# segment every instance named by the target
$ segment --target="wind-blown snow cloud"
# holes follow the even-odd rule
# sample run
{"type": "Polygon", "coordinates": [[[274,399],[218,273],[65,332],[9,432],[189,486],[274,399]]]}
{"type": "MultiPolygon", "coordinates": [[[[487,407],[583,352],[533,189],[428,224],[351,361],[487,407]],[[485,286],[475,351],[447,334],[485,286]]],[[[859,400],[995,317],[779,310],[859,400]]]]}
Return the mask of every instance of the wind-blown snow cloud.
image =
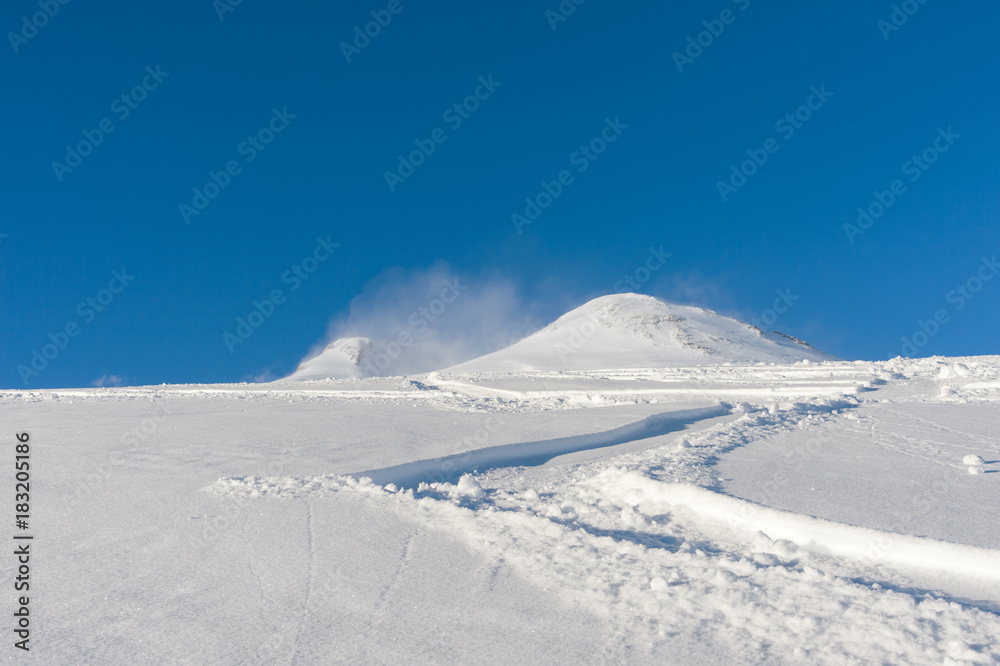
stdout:
{"type": "Polygon", "coordinates": [[[106,374],[93,381],[92,385],[96,387],[121,386],[123,382],[123,378],[120,376],[112,374],[106,374]]]}
{"type": "Polygon", "coordinates": [[[537,309],[524,305],[514,283],[507,279],[485,277],[477,278],[456,271],[444,263],[424,269],[408,270],[397,268],[386,271],[367,285],[352,301],[347,316],[331,321],[326,340],[309,354],[311,358],[330,342],[343,337],[371,337],[376,349],[392,358],[389,367],[379,369],[379,374],[388,375],[425,372],[446,367],[507,346],[536,330],[546,323],[533,314],[537,309]]]}

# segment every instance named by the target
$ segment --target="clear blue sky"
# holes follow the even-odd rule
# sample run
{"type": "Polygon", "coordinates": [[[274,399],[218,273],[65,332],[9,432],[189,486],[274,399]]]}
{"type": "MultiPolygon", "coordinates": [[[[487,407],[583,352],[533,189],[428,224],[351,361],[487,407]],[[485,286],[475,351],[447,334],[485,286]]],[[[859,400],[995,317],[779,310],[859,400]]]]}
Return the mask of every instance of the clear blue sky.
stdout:
{"type": "Polygon", "coordinates": [[[128,384],[240,381],[261,374],[286,375],[360,292],[391,268],[419,271],[440,262],[468,280],[508,279],[541,319],[605,292],[646,264],[651,246],[673,255],[638,290],[767,323],[845,358],[881,359],[894,354],[938,313],[916,355],[998,354],[1000,281],[982,260],[1000,252],[1000,39],[1000,7],[993,1],[908,3],[913,13],[894,30],[892,2],[788,3],[718,0],[687,3],[586,1],[557,23],[558,0],[440,4],[427,0],[319,2],[246,0],[224,12],[209,0],[50,4],[48,18],[37,1],[15,0],[0,11],[4,130],[0,170],[0,387],[86,386],[109,374],[128,384]],[[276,288],[286,299],[254,334],[229,352],[223,336],[276,288]],[[565,170],[568,184],[536,220],[517,231],[511,218],[565,170]],[[844,231],[898,179],[893,204],[860,235],[844,231]],[[319,236],[339,245],[296,290],[292,268],[313,254],[319,236]],[[428,139],[436,149],[402,183],[384,174],[428,139]],[[196,216],[178,206],[200,204],[192,190],[212,181],[229,182],[196,216]],[[345,49],[374,12],[389,23],[359,48],[345,49]],[[19,373],[46,344],[64,344],[35,376],[19,373]],[[751,158],[768,159],[743,183],[729,168],[751,158]],[[778,289],[797,298],[785,312],[768,314],[778,289]],[[709,29],[687,62],[676,58],[709,29]],[[927,150],[934,163],[907,163],[927,150]],[[461,115],[450,108],[475,94],[461,115]],[[66,155],[82,141],[84,157],[66,155]]]}

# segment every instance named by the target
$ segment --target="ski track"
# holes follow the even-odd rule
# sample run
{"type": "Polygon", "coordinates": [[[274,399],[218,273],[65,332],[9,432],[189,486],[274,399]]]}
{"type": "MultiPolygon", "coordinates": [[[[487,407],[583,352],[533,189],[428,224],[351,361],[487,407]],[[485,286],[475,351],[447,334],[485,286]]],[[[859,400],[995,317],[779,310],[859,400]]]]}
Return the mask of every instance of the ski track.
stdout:
{"type": "Polygon", "coordinates": [[[305,498],[308,554],[306,579],[300,620],[298,624],[292,646],[291,656],[289,663],[294,665],[297,661],[300,648],[300,640],[309,618],[309,608],[311,600],[314,576],[315,540],[312,504],[309,497],[305,498]]]}
{"type": "MultiPolygon", "coordinates": [[[[378,597],[367,614],[364,629],[365,635],[374,635],[374,629],[379,619],[383,616],[392,596],[400,589],[401,581],[411,562],[413,544],[418,535],[418,531],[413,531],[407,536],[400,554],[398,562],[389,580],[380,592],[378,597]]],[[[379,661],[377,654],[378,646],[372,643],[368,648],[368,657],[372,663],[379,661]]]]}
{"type": "Polygon", "coordinates": [[[422,483],[432,481],[455,481],[471,470],[486,471],[497,467],[528,466],[541,465],[558,456],[657,437],[683,429],[687,425],[702,420],[723,416],[731,412],[725,405],[700,409],[666,412],[608,431],[542,441],[528,442],[492,447],[353,474],[357,478],[369,478],[379,485],[393,484],[405,488],[416,488],[422,483]]]}
{"type": "MultiPolygon", "coordinates": [[[[752,652],[764,653],[773,642],[782,649],[802,642],[815,648],[782,656],[829,663],[858,654],[853,644],[858,623],[886,638],[887,648],[879,655],[884,659],[919,663],[932,655],[911,649],[914,640],[930,643],[944,633],[950,640],[934,657],[948,657],[948,650],[967,650],[983,634],[1000,630],[1000,621],[994,615],[928,595],[923,598],[828,572],[827,567],[838,564],[778,540],[765,540],[754,554],[752,546],[734,547],[719,530],[713,536],[714,550],[704,551],[697,540],[692,543],[682,519],[669,524],[681,547],[654,547],[580,528],[574,521],[487,504],[466,506],[430,496],[391,495],[368,484],[348,485],[340,491],[369,493],[434,528],[463,539],[475,550],[503,558],[527,578],[604,618],[619,636],[631,635],[639,647],[654,648],[658,640],[681,633],[716,635],[733,630],[752,652]],[[838,610],[829,621],[813,624],[798,613],[800,608],[838,610]],[[636,611],[650,623],[647,627],[635,627],[636,611]],[[919,616],[920,630],[909,626],[913,615],[919,616]]],[[[644,512],[617,519],[621,530],[632,532],[637,521],[649,521],[644,512]]],[[[597,518],[614,521],[620,504],[597,518]]],[[[702,531],[709,525],[697,520],[702,531]]]]}
{"type": "MultiPolygon", "coordinates": [[[[692,448],[677,450],[678,431],[698,419],[677,417],[673,427],[656,429],[669,419],[669,412],[618,429],[588,435],[484,449],[346,476],[222,479],[212,489],[246,498],[307,498],[348,492],[461,540],[488,559],[510,565],[524,577],[603,618],[618,637],[631,636],[638,655],[678,636],[699,636],[743,645],[756,661],[955,663],[999,663],[1000,656],[987,637],[1000,635],[1000,552],[837,523],[769,508],[718,493],[710,465],[725,452],[779,432],[827,423],[844,438],[862,440],[868,431],[850,412],[866,403],[905,424],[908,417],[861,396],[887,382],[867,382],[879,376],[892,378],[891,363],[873,368],[761,368],[761,374],[798,382],[805,374],[830,380],[825,385],[802,383],[761,392],[744,386],[711,390],[676,389],[688,396],[746,396],[759,402],[730,407],[740,418],[688,436],[692,448]],[[522,468],[525,462],[588,449],[648,437],[648,448],[591,463],[522,468]],[[913,585],[921,576],[938,574],[981,580],[984,599],[951,597],[931,586],[913,585]],[[444,482],[422,483],[415,477],[447,468],[444,482]],[[857,638],[857,626],[881,638],[875,643],[857,638]],[[471,483],[455,483],[463,472],[478,469],[471,483]],[[817,615],[802,616],[799,608],[820,609],[817,615]],[[800,402],[759,403],[798,397],[800,402]]],[[[422,393],[443,398],[519,402],[522,409],[550,408],[555,393],[565,398],[573,391],[523,391],[476,385],[485,378],[444,379],[433,376],[419,386],[422,393]]],[[[941,448],[913,436],[873,428],[872,440],[895,453],[950,467],[941,448]]],[[[697,371],[580,372],[609,381],[633,381],[643,376],[658,381],[691,382],[697,371]]],[[[673,391],[657,389],[591,390],[573,398],[583,404],[596,393],[608,396],[662,396],[673,391]]],[[[402,574],[411,536],[401,561],[375,607],[382,607],[402,574]]],[[[964,437],[968,435],[916,417],[915,421],[964,437]]],[[[904,366],[911,376],[937,368],[904,366]]],[[[572,372],[545,381],[573,381],[572,372]]]]}
{"type": "Polygon", "coordinates": [[[977,447],[963,447],[969,452],[985,452],[995,455],[996,445],[974,435],[939,426],[928,420],[882,408],[876,411],[883,411],[898,417],[900,422],[892,424],[893,429],[889,430],[883,427],[878,430],[873,440],[877,444],[902,455],[913,457],[935,465],[954,470],[961,470],[968,466],[961,464],[961,457],[919,437],[919,428],[916,437],[899,431],[902,428],[916,429],[913,425],[907,422],[907,419],[935,427],[940,431],[956,435],[966,439],[976,439],[987,444],[987,448],[977,447]],[[905,443],[905,445],[893,445],[887,440],[897,440],[905,443]]]}
{"type": "Polygon", "coordinates": [[[246,543],[244,550],[244,555],[249,572],[255,581],[258,588],[261,602],[271,603],[266,594],[263,581],[260,575],[256,570],[253,564],[253,558],[251,554],[251,546],[253,542],[252,535],[248,528],[248,526],[252,513],[248,511],[242,526],[242,530],[246,543]]]}
{"type": "MultiPolygon", "coordinates": [[[[370,615],[372,618],[382,612],[383,609],[390,596],[399,588],[401,578],[410,564],[413,544],[418,532],[413,532],[407,537],[402,549],[398,563],[389,581],[380,593],[378,598],[372,608],[370,615]]],[[[371,617],[369,621],[369,626],[371,626],[371,617]]]]}
{"type": "Polygon", "coordinates": [[[878,445],[901,455],[915,458],[939,466],[954,469],[956,465],[945,462],[943,453],[940,449],[931,447],[914,438],[895,432],[888,432],[884,428],[876,432],[873,441],[878,445]],[[909,447],[891,443],[891,440],[898,440],[910,446],[909,447]],[[930,455],[923,455],[914,450],[914,447],[928,453],[930,455]]]}
{"type": "MultiPolygon", "coordinates": [[[[967,439],[975,440],[986,446],[989,451],[995,453],[997,448],[997,441],[988,439],[982,436],[961,431],[954,428],[948,427],[925,418],[912,414],[904,414],[883,406],[880,408],[886,412],[899,417],[901,422],[899,425],[906,425],[906,420],[910,420],[925,424],[943,432],[950,434],[958,435],[967,439]]],[[[968,447],[968,450],[975,451],[976,447],[968,447]]]]}

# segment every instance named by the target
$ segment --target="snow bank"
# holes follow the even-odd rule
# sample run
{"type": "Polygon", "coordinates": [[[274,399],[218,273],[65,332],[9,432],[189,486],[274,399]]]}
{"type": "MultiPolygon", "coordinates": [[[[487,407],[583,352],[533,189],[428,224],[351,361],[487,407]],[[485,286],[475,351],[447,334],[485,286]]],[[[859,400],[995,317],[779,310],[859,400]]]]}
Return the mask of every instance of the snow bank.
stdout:
{"type": "Polygon", "coordinates": [[[591,482],[605,496],[635,507],[642,515],[653,516],[666,513],[681,505],[701,518],[725,525],[731,531],[744,534],[746,541],[752,541],[756,533],[762,532],[772,539],[785,539],[808,551],[908,569],[932,570],[995,582],[1000,581],[1000,552],[964,545],[852,526],[773,509],[690,485],[661,483],[635,472],[627,472],[611,469],[591,482]]]}

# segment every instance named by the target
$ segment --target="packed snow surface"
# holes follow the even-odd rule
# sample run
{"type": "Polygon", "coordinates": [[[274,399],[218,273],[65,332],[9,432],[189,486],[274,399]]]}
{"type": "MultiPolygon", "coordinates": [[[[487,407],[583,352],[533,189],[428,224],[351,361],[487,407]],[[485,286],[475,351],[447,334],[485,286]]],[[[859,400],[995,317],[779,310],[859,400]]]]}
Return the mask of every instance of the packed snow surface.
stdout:
{"type": "MultiPolygon", "coordinates": [[[[500,373],[450,371],[415,377],[299,381],[286,384],[200,385],[0,392],[0,411],[7,431],[31,433],[32,505],[31,651],[11,659],[40,664],[218,663],[223,664],[439,663],[531,664],[990,664],[1000,662],[1000,521],[996,519],[1000,487],[1000,357],[846,362],[816,361],[682,365],[677,354],[717,357],[732,351],[817,354],[797,343],[773,342],[714,315],[669,308],[685,322],[649,321],[649,337],[593,336],[575,351],[603,369],[518,370],[499,362],[500,373]],[[676,362],[642,367],[626,351],[659,347],[676,362]],[[685,342],[678,332],[700,315],[702,331],[685,342]],[[968,474],[967,456],[977,456],[981,474],[968,474]]],[[[553,362],[539,344],[525,366],[553,362]]],[[[0,576],[13,580],[15,559],[3,557],[0,576]]]]}

